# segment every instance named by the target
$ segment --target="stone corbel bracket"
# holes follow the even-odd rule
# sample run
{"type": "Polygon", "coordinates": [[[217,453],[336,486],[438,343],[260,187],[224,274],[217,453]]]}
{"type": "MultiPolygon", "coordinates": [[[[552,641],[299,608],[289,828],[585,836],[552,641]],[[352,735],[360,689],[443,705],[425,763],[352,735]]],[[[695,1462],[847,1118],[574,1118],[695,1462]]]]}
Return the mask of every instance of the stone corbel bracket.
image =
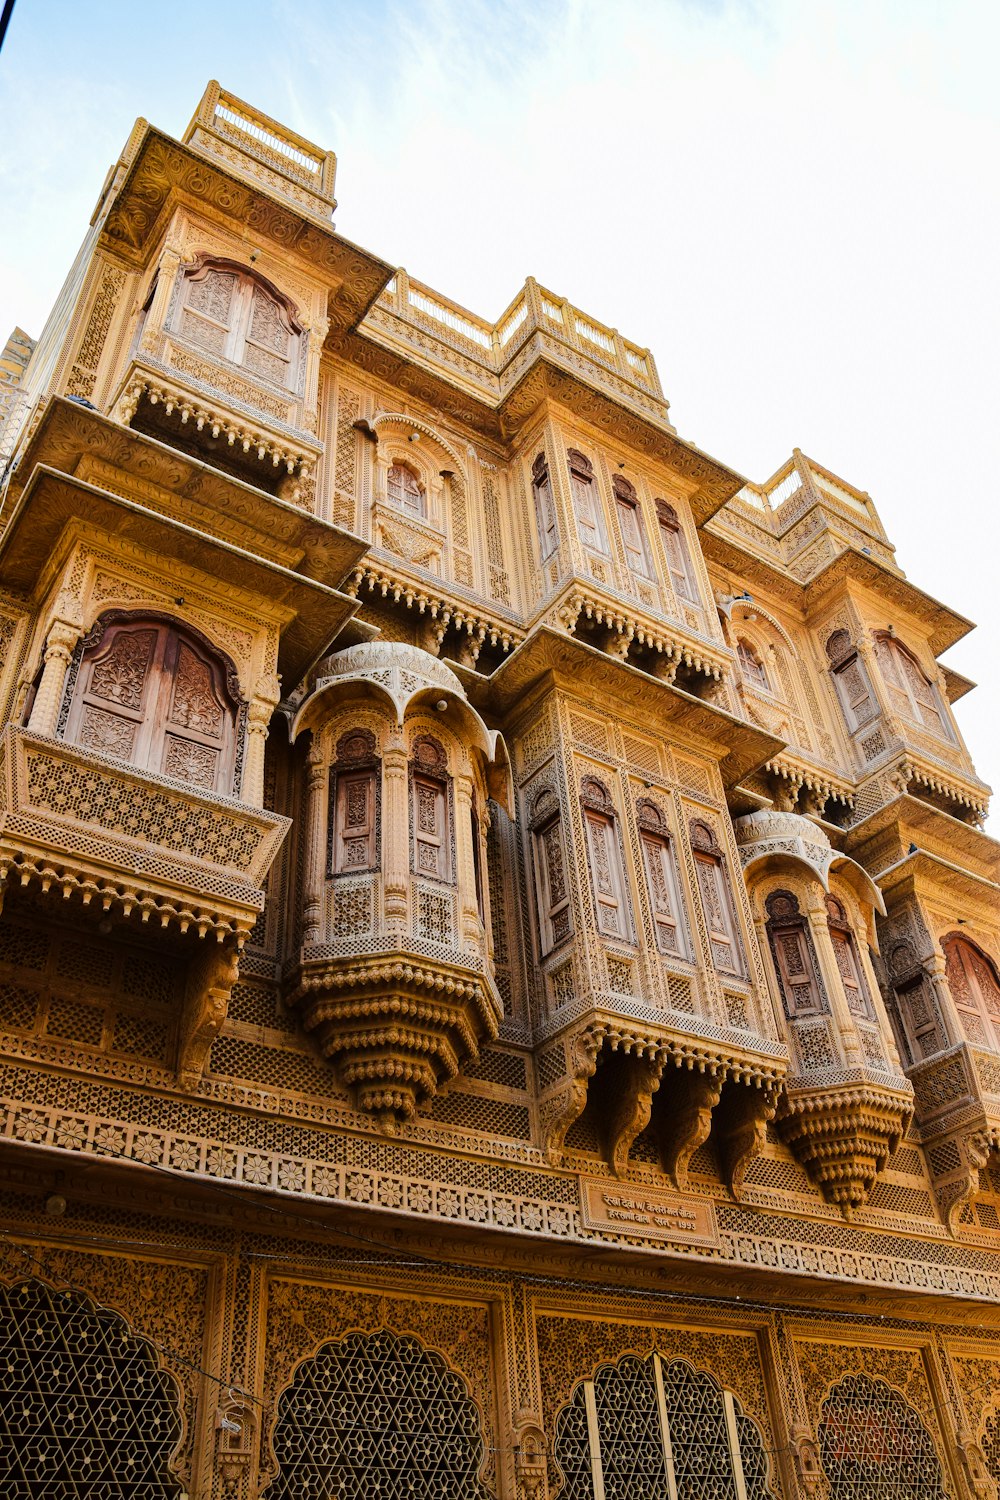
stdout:
{"type": "Polygon", "coordinates": [[[598,1020],[586,1025],[569,1040],[568,1047],[570,1074],[542,1100],[543,1146],[554,1165],[562,1161],[566,1134],[586,1106],[591,1083],[600,1062],[616,1065],[615,1087],[600,1125],[605,1158],[615,1175],[625,1176],[633,1143],[650,1123],[654,1094],[662,1090],[655,1128],[662,1165],[677,1190],[686,1190],[690,1158],[715,1128],[722,1168],[731,1192],[739,1199],[748,1163],[764,1144],[767,1123],[775,1116],[780,1085],[786,1066],[783,1060],[734,1055],[733,1048],[698,1038],[672,1036],[616,1022],[598,1020]]]}
{"type": "Polygon", "coordinates": [[[953,1237],[957,1237],[959,1227],[964,1209],[979,1192],[981,1172],[993,1151],[1000,1143],[1000,1128],[984,1122],[975,1128],[956,1131],[949,1139],[955,1146],[958,1159],[956,1168],[944,1176],[935,1179],[934,1186],[937,1203],[943,1220],[953,1237]]]}

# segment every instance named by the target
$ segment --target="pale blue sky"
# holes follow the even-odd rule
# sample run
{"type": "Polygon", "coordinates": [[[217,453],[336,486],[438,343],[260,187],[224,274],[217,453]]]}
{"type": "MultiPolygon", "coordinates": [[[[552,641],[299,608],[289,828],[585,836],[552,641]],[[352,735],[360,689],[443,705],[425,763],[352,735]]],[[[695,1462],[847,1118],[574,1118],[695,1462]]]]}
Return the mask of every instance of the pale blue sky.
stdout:
{"type": "Polygon", "coordinates": [[[796,445],[873,495],[911,579],[981,624],[948,660],[984,685],[957,710],[981,773],[1000,789],[1000,527],[997,523],[1000,176],[999,6],[992,0],[705,0],[511,0],[377,0],[221,0],[154,7],[116,0],[18,0],[0,65],[0,338],[17,322],[36,335],[84,230],[102,181],[138,114],[179,135],[210,77],[338,154],[338,229],[485,316],[496,318],[528,273],[654,352],[678,430],[754,479],[766,478],[796,445]]]}

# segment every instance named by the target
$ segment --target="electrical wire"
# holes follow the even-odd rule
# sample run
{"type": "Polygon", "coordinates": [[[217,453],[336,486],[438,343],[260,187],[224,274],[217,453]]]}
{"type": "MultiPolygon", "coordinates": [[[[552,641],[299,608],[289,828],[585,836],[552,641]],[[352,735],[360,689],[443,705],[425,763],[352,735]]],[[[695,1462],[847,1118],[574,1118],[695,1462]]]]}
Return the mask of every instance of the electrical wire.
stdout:
{"type": "Polygon", "coordinates": [[[7,30],[14,10],[15,0],[6,0],[0,13],[0,51],[2,49],[7,30]]]}

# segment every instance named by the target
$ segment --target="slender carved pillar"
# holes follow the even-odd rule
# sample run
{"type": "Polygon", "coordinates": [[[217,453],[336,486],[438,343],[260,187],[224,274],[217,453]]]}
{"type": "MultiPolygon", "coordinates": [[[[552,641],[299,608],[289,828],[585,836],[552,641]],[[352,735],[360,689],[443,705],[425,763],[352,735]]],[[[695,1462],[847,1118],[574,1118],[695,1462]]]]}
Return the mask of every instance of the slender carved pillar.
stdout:
{"type": "Polygon", "coordinates": [[[243,801],[258,808],[263,805],[264,787],[264,761],[265,745],[273,712],[280,698],[280,680],[275,676],[259,678],[254,695],[249,704],[247,723],[247,742],[241,793],[243,801]]]}
{"type": "Polygon", "coordinates": [[[855,1023],[847,1004],[828,926],[828,915],[824,898],[811,890],[806,913],[822,971],[830,1004],[832,1018],[837,1028],[845,1061],[848,1067],[864,1067],[866,1063],[855,1023]]]}
{"type": "Polygon", "coordinates": [[[319,942],[322,935],[322,915],[326,842],[324,825],[325,821],[325,793],[326,771],[320,743],[314,738],[308,753],[306,763],[306,796],[305,825],[307,838],[302,941],[304,946],[319,942]]]}
{"type": "Polygon", "coordinates": [[[408,759],[402,731],[397,728],[386,741],[383,752],[384,806],[383,824],[385,831],[383,849],[385,926],[389,932],[402,936],[407,930],[409,866],[408,759]]]}
{"type": "Polygon", "coordinates": [[[67,673],[73,652],[82,633],[79,623],[64,617],[57,617],[49,629],[43,657],[44,665],[41,681],[33,704],[28,727],[36,733],[50,736],[55,734],[67,673]]]}
{"type": "Polygon", "coordinates": [[[182,262],[182,247],[178,241],[168,238],[161,255],[154,294],[146,315],[141,347],[148,353],[157,353],[159,339],[167,317],[177,275],[182,262]]]}
{"type": "Polygon", "coordinates": [[[459,774],[455,779],[456,827],[456,846],[461,915],[460,922],[463,946],[482,950],[482,926],[477,900],[473,836],[474,812],[472,779],[468,776],[459,774]]]}

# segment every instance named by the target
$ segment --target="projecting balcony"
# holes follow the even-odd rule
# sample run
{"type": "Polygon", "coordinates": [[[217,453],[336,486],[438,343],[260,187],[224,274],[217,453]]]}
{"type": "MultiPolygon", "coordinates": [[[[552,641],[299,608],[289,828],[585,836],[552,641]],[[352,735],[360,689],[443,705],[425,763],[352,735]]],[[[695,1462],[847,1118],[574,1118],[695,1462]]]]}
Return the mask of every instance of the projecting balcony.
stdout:
{"type": "Polygon", "coordinates": [[[176,779],[149,774],[106,755],[10,725],[0,741],[0,877],[103,912],[107,918],[215,938],[231,950],[240,948],[264,905],[263,881],[285,837],[289,821],[280,815],[197,790],[176,779]]]}

